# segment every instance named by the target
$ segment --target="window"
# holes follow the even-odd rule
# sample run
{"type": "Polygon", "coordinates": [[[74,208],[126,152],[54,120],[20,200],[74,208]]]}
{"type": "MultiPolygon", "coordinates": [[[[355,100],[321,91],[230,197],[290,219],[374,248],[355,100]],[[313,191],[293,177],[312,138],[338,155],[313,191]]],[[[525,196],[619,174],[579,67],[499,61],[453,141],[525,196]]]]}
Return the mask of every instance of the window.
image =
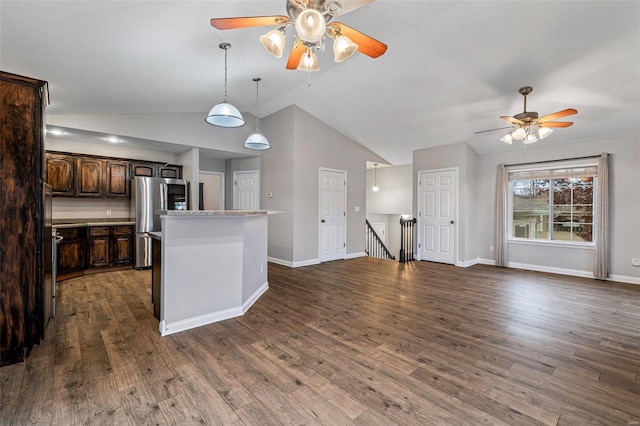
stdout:
{"type": "Polygon", "coordinates": [[[595,166],[540,170],[524,170],[509,172],[511,198],[510,203],[511,222],[510,238],[540,241],[560,241],[578,243],[593,243],[594,205],[594,192],[595,178],[597,170],[595,166]]]}

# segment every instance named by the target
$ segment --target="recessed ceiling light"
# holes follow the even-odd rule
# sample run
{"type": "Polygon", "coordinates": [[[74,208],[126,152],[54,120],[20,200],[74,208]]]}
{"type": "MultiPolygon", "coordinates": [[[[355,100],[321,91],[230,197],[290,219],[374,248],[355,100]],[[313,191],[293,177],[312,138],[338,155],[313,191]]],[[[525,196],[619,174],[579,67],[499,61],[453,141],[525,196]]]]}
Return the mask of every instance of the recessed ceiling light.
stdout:
{"type": "Polygon", "coordinates": [[[119,143],[124,141],[115,136],[109,136],[104,139],[108,141],[108,142],[115,143],[119,143]]]}
{"type": "Polygon", "coordinates": [[[59,129],[47,129],[47,133],[50,134],[57,136],[65,134],[65,132],[59,129]]]}

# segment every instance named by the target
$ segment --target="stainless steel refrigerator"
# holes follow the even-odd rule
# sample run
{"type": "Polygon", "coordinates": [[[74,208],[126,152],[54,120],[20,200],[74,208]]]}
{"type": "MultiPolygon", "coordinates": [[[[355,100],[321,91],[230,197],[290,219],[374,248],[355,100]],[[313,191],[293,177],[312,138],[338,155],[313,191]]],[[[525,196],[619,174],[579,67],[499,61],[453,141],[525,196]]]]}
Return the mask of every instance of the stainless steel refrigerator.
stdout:
{"type": "Polygon", "coordinates": [[[187,188],[186,181],[179,179],[158,178],[137,176],[132,181],[130,209],[131,217],[135,217],[135,230],[136,234],[135,249],[135,261],[134,265],[135,269],[150,268],[152,262],[151,239],[148,233],[161,231],[161,223],[158,211],[165,210],[187,210],[187,188]]]}

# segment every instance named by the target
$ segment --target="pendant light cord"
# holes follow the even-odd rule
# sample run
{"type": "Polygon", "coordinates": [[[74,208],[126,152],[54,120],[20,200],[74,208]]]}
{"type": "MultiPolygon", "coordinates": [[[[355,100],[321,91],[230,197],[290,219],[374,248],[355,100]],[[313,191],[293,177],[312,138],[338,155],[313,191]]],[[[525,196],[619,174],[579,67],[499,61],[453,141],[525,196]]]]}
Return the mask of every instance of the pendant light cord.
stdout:
{"type": "Polygon", "coordinates": [[[259,94],[258,96],[259,90],[259,83],[262,79],[260,77],[256,77],[252,80],[256,82],[256,130],[258,134],[260,131],[259,109],[259,94]]]}
{"type": "Polygon", "coordinates": [[[222,43],[218,46],[225,51],[225,66],[224,71],[225,69],[224,92],[224,98],[223,103],[227,103],[228,98],[227,87],[227,78],[228,72],[227,59],[227,55],[228,49],[232,46],[228,43],[222,43]]]}

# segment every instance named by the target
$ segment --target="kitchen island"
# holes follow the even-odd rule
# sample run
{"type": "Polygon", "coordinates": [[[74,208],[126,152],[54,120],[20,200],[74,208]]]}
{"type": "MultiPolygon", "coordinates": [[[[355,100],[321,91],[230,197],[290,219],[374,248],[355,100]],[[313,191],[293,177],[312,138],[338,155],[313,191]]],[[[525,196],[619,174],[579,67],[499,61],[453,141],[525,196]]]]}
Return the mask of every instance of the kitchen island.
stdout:
{"type": "Polygon", "coordinates": [[[159,331],[164,336],[219,321],[243,315],[268,288],[267,273],[267,212],[238,210],[192,211],[169,210],[160,212],[163,232],[150,234],[156,241],[153,248],[161,253],[154,253],[154,270],[152,297],[160,324],[159,331]]]}

